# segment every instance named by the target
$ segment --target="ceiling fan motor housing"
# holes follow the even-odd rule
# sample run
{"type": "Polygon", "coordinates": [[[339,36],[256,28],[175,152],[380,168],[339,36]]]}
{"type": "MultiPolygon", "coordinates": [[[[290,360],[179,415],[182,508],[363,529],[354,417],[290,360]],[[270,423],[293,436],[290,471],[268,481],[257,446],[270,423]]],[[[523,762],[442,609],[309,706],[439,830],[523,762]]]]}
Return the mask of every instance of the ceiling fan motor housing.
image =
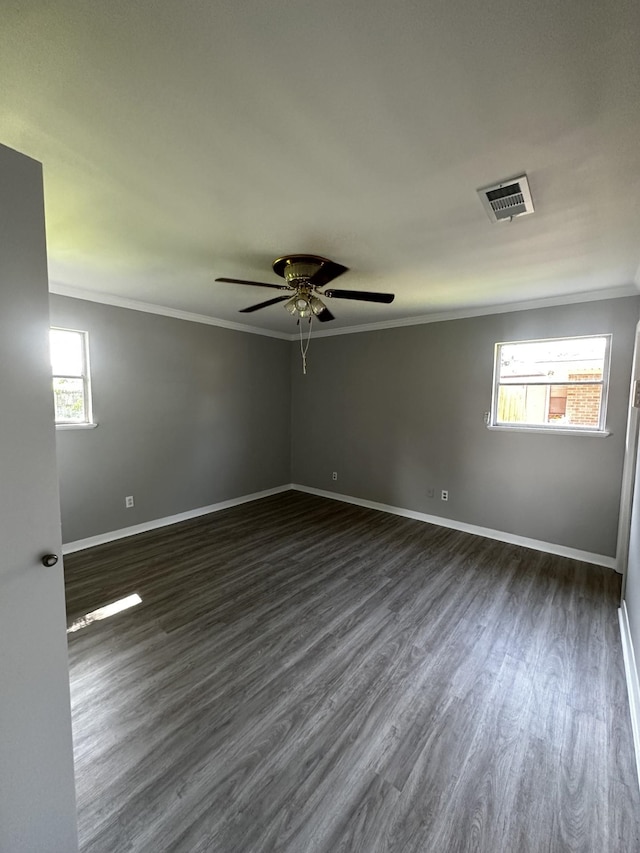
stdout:
{"type": "Polygon", "coordinates": [[[292,284],[308,281],[312,277],[319,267],[321,265],[317,264],[293,263],[287,265],[284,272],[287,283],[292,284]]]}
{"type": "Polygon", "coordinates": [[[275,273],[285,278],[288,284],[295,286],[299,282],[303,282],[309,280],[318,270],[325,263],[329,263],[326,259],[318,256],[310,255],[296,255],[292,256],[286,256],[276,259],[273,263],[273,269],[275,273]]]}

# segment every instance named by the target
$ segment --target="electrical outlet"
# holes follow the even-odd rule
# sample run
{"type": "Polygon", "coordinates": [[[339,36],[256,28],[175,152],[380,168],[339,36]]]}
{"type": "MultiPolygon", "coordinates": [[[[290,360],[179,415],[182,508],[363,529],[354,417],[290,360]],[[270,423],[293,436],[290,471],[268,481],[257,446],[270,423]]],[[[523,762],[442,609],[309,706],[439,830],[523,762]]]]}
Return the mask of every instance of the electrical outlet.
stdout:
{"type": "Polygon", "coordinates": [[[134,497],[132,496],[126,496],[125,499],[125,507],[128,508],[133,508],[134,506],[134,497]]]}
{"type": "Polygon", "coordinates": [[[427,491],[427,496],[430,498],[434,498],[435,492],[434,488],[429,488],[427,491]]]}
{"type": "Polygon", "coordinates": [[[442,490],[441,493],[441,500],[444,501],[448,501],[449,497],[449,495],[448,490],[442,490]]]}
{"type": "Polygon", "coordinates": [[[338,477],[338,474],[335,470],[332,474],[332,479],[333,481],[337,481],[338,477]]]}

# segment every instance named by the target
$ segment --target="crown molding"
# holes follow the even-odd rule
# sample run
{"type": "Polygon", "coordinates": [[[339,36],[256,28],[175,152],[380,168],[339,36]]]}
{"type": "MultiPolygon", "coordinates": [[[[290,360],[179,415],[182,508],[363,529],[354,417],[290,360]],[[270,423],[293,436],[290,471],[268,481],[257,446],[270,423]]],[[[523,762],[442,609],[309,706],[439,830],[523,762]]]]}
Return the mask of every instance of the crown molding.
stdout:
{"type": "Polygon", "coordinates": [[[292,340],[296,337],[290,334],[277,332],[217,318],[168,307],[139,301],[102,292],[86,290],[53,282],[49,283],[49,292],[58,295],[144,312],[222,328],[284,340],[292,340]]]}
{"type": "MultiPolygon", "coordinates": [[[[521,311],[640,295],[640,285],[630,284],[617,287],[512,303],[458,309],[368,324],[312,332],[311,338],[319,338],[398,328],[521,311]]],[[[55,294],[184,320],[288,341],[298,341],[298,334],[278,332],[168,307],[139,301],[103,292],[86,290],[50,281],[49,291],[55,294]]]]}
{"type": "Polygon", "coordinates": [[[618,287],[525,301],[478,307],[464,308],[395,320],[362,325],[332,330],[332,329],[313,332],[311,338],[316,338],[405,327],[454,320],[551,307],[639,295],[639,288],[632,284],[618,287]]]}

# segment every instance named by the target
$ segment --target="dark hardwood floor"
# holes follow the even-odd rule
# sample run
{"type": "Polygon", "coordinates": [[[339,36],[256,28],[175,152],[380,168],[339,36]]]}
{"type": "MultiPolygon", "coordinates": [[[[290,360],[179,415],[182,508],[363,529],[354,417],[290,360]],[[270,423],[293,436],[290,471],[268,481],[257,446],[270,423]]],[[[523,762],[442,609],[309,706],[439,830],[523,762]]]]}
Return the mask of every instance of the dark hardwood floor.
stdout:
{"type": "Polygon", "coordinates": [[[81,853],[268,853],[456,853],[461,850],[488,853],[632,853],[640,850],[640,807],[617,617],[620,577],[610,570],[299,493],[291,492],[66,557],[68,621],[134,592],[142,597],[141,605],[68,635],[81,853]]]}

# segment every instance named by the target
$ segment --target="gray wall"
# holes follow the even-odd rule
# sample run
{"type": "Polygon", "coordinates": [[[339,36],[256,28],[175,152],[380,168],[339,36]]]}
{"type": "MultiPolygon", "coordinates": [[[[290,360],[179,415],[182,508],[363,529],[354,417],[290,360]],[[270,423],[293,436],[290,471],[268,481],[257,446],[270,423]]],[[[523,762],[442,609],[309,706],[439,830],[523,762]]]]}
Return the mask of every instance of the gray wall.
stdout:
{"type": "Polygon", "coordinates": [[[630,297],[312,340],[308,356],[308,375],[301,374],[299,351],[292,345],[292,482],[609,556],[615,553],[632,351],[640,298],[630,297]],[[607,425],[613,434],[608,438],[488,431],[482,414],[490,409],[495,342],[611,332],[613,336],[610,390],[607,425]],[[440,490],[449,489],[449,503],[439,500],[440,490]],[[338,471],[338,482],[331,482],[331,471],[338,471]],[[433,499],[426,495],[430,486],[437,492],[433,499]]]}
{"type": "Polygon", "coordinates": [[[267,489],[290,482],[290,413],[289,342],[76,299],[51,295],[51,325],[88,330],[96,430],[57,430],[57,446],[64,543],[81,539],[267,489]],[[136,507],[125,510],[125,495],[134,495],[136,507]]]}

